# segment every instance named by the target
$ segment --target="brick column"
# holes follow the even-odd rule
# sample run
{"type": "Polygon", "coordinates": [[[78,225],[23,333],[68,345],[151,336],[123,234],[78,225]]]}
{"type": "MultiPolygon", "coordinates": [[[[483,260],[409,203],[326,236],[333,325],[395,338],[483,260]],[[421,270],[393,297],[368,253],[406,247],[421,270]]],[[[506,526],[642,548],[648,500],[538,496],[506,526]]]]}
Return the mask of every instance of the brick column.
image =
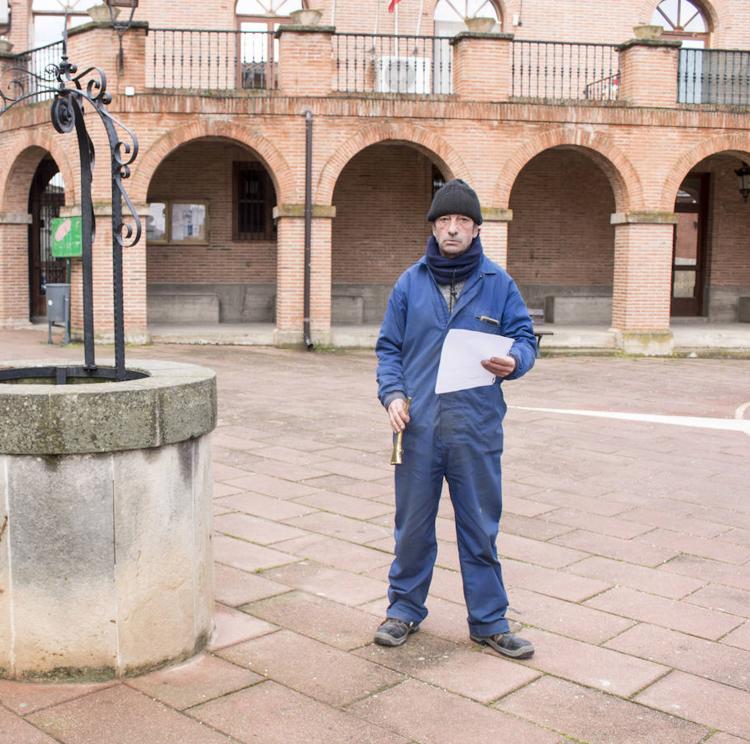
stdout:
{"type": "MultiPolygon", "coordinates": [[[[277,290],[275,343],[282,345],[302,343],[303,339],[304,283],[304,205],[286,204],[274,208],[274,216],[278,221],[277,246],[277,290]]],[[[311,242],[311,262],[310,313],[311,334],[314,343],[326,345],[330,344],[331,308],[331,249],[332,219],[335,215],[335,207],[324,205],[313,205],[313,212],[311,242]]]]}
{"type": "Polygon", "coordinates": [[[335,70],[332,52],[332,38],[335,28],[327,26],[312,26],[282,25],[275,34],[280,41],[278,85],[279,93],[290,96],[325,96],[331,93],[335,70]]]}
{"type": "Polygon", "coordinates": [[[68,54],[71,61],[78,65],[78,70],[83,70],[90,66],[96,66],[104,71],[107,81],[107,91],[112,95],[123,94],[126,86],[134,87],[134,92],[144,92],[146,69],[146,37],[148,30],[148,22],[133,22],[122,38],[123,58],[123,68],[120,70],[119,43],[118,36],[109,23],[98,23],[92,22],[69,30],[68,54]]]}
{"type": "Polygon", "coordinates": [[[513,213],[510,209],[482,207],[483,223],[481,227],[481,237],[485,255],[506,269],[507,266],[508,236],[508,225],[513,217],[513,213]]]}
{"type": "Polygon", "coordinates": [[[2,281],[0,281],[0,327],[15,327],[24,326],[29,323],[29,298],[28,229],[31,222],[31,216],[27,214],[5,213],[0,212],[0,267],[2,267],[2,281]]]}
{"type": "Polygon", "coordinates": [[[614,213],[610,220],[615,227],[615,243],[612,326],[617,336],[619,346],[627,353],[650,355],[667,355],[671,353],[673,344],[670,321],[673,232],[676,216],[672,213],[654,212],[614,213]]]}
{"type": "Polygon", "coordinates": [[[634,39],[618,46],[620,65],[620,82],[619,101],[636,106],[661,107],[675,107],[677,103],[678,84],[677,79],[680,41],[634,39]]]}
{"type": "MultiPolygon", "coordinates": [[[[111,209],[111,204],[95,204],[96,231],[93,249],[94,327],[96,340],[110,343],[114,337],[114,318],[111,209]]],[[[149,342],[146,318],[147,307],[146,294],[146,250],[145,223],[143,223],[144,233],[138,244],[123,250],[123,278],[125,335],[127,343],[140,344],[149,342]]],[[[80,259],[73,259],[71,274],[71,326],[74,337],[83,337],[82,266],[80,259]]],[[[61,216],[81,215],[81,209],[79,204],[61,209],[61,216]]]]}
{"type": "Polygon", "coordinates": [[[453,68],[453,92],[458,98],[472,100],[507,101],[511,96],[512,48],[513,34],[479,33],[463,32],[450,41],[454,49],[453,68]]]}

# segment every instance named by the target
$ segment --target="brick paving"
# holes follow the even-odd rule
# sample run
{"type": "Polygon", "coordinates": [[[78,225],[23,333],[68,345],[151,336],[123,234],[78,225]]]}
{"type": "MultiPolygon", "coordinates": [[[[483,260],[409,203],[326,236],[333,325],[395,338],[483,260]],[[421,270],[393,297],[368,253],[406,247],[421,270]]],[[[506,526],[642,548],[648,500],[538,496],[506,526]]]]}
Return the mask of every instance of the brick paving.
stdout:
{"type": "MultiPolygon", "coordinates": [[[[0,744],[188,744],[289,743],[456,744],[494,739],[521,744],[739,744],[750,741],[750,502],[748,498],[750,438],[744,433],[526,411],[520,407],[605,410],[730,419],[750,397],[750,362],[741,360],[588,358],[543,358],[527,379],[507,385],[509,411],[504,462],[504,517],[499,544],[510,597],[512,624],[535,642],[537,654],[524,663],[502,659],[468,642],[450,502],[445,498],[438,521],[439,553],[426,622],[404,648],[382,649],[369,641],[385,609],[386,575],[392,549],[390,439],[383,413],[374,397],[373,358],[369,352],[310,353],[263,348],[154,346],[129,350],[130,358],[178,358],[215,368],[219,382],[219,426],[213,437],[215,486],[216,630],[208,651],[193,660],[132,679],[104,684],[30,684],[0,681],[0,744]]],[[[47,348],[38,332],[0,332],[0,359],[81,358],[81,348],[47,348]]]]}

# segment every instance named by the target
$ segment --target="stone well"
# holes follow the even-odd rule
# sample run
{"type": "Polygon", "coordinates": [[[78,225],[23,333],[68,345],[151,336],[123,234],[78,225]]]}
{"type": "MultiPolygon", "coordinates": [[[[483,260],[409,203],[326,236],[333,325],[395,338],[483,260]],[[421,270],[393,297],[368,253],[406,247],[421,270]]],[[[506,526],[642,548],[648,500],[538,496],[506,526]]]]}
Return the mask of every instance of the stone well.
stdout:
{"type": "MultiPolygon", "coordinates": [[[[146,376],[130,381],[54,385],[30,378],[0,385],[0,676],[15,679],[37,678],[91,680],[135,674],[194,654],[204,646],[211,631],[213,603],[211,534],[211,485],[209,435],[216,423],[216,385],[213,371],[189,364],[149,361],[128,368],[146,376]]],[[[50,366],[37,363],[2,363],[0,369],[50,366]]]]}

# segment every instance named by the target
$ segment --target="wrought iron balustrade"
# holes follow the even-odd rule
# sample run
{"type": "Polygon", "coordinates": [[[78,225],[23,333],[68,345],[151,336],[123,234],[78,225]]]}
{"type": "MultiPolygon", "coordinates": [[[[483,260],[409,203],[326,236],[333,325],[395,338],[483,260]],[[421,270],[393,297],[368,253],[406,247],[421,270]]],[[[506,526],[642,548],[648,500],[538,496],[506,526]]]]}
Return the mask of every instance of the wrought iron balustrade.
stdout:
{"type": "Polygon", "coordinates": [[[710,104],[750,106],[750,51],[682,48],[679,52],[678,77],[678,102],[690,104],[710,104]]]}
{"type": "Polygon", "coordinates": [[[514,40],[512,44],[512,97],[552,100],[576,100],[613,101],[618,99],[620,83],[619,56],[616,46],[607,44],[514,40]]]}
{"type": "MultiPolygon", "coordinates": [[[[31,49],[0,61],[0,90],[12,86],[13,90],[5,90],[6,94],[18,98],[33,94],[44,87],[43,81],[54,82],[53,67],[58,64],[62,54],[63,42],[59,41],[43,46],[31,49]],[[6,71],[10,72],[12,68],[12,74],[6,75],[6,71]]],[[[26,103],[51,99],[54,94],[47,92],[32,98],[25,99],[26,103]]]]}
{"type": "Polygon", "coordinates": [[[416,36],[399,36],[382,34],[338,33],[333,36],[333,51],[335,62],[335,90],[342,92],[367,93],[390,93],[420,95],[448,95],[452,93],[452,50],[450,37],[416,36]]]}
{"type": "Polygon", "coordinates": [[[149,29],[147,40],[147,87],[154,88],[208,90],[256,89],[271,90],[277,88],[278,66],[278,42],[271,31],[204,30],[188,29],[162,29],[149,29]]]}

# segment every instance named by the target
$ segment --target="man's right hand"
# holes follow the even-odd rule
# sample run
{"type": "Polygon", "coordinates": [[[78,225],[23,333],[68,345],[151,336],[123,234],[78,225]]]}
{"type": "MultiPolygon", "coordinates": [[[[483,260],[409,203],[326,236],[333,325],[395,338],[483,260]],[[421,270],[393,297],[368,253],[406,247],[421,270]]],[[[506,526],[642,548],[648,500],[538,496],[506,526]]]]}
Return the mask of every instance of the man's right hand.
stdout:
{"type": "Polygon", "coordinates": [[[410,421],[407,404],[405,400],[399,398],[392,401],[388,407],[387,411],[393,431],[397,433],[402,432],[410,421]]]}

